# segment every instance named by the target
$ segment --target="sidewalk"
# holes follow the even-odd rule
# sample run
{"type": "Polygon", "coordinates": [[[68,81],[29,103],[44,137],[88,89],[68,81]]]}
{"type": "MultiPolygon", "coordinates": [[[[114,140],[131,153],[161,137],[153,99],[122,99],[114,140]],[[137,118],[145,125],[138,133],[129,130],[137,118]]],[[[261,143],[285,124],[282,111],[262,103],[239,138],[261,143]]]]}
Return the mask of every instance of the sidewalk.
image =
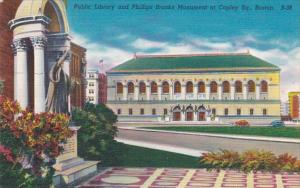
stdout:
{"type": "Polygon", "coordinates": [[[208,172],[204,169],[193,169],[159,168],[108,168],[81,185],[77,188],[152,188],[206,188],[210,187],[221,188],[300,188],[300,174],[284,174],[262,173],[246,174],[234,171],[225,171],[215,172],[217,171],[208,172]]]}
{"type": "Polygon", "coordinates": [[[161,150],[175,153],[187,155],[195,157],[199,157],[202,156],[202,153],[207,153],[207,151],[201,151],[193,149],[186,148],[174,146],[161,144],[157,144],[148,142],[144,142],[140,141],[132,140],[117,138],[116,141],[121,142],[125,144],[136,146],[153,149],[161,150]]]}

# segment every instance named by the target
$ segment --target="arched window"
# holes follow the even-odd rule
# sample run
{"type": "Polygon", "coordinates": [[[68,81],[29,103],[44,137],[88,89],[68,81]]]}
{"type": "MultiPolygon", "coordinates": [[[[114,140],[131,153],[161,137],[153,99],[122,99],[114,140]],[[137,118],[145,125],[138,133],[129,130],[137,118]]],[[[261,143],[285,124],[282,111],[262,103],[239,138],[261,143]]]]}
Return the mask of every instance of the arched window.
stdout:
{"type": "Polygon", "coordinates": [[[248,82],[248,92],[255,92],[255,85],[254,81],[250,80],[248,82]]]}
{"type": "Polygon", "coordinates": [[[139,93],[146,93],[146,86],[144,82],[140,82],[139,85],[139,93]]]}
{"type": "Polygon", "coordinates": [[[122,94],[123,92],[123,84],[119,82],[117,84],[117,94],[122,94]]]}
{"type": "Polygon", "coordinates": [[[174,93],[181,93],[181,85],[179,81],[176,81],[174,85],[174,93]]]}
{"type": "Polygon", "coordinates": [[[186,93],[193,93],[193,83],[190,81],[186,83],[186,93]]]}
{"type": "Polygon", "coordinates": [[[214,81],[213,80],[210,84],[210,92],[213,93],[217,93],[218,87],[216,82],[214,81]]]}
{"type": "Polygon", "coordinates": [[[243,91],[242,86],[242,82],[240,81],[236,81],[235,84],[235,93],[242,93],[242,89],[243,91]]]}
{"type": "Polygon", "coordinates": [[[162,85],[163,94],[164,93],[169,93],[169,83],[166,81],[164,81],[162,85]]]}
{"type": "Polygon", "coordinates": [[[225,81],[222,83],[223,93],[230,93],[230,83],[228,81],[225,81]]]}
{"type": "Polygon", "coordinates": [[[198,83],[198,93],[205,93],[205,86],[204,81],[203,83],[202,81],[198,83]]]}
{"type": "Polygon", "coordinates": [[[151,85],[151,93],[157,93],[157,83],[156,82],[152,82],[151,85]]]}
{"type": "Polygon", "coordinates": [[[131,82],[129,82],[128,85],[128,94],[133,94],[134,92],[134,84],[131,82]]]}
{"type": "Polygon", "coordinates": [[[263,80],[262,82],[261,80],[261,87],[260,85],[261,89],[261,92],[268,92],[268,83],[267,82],[263,80]]]}

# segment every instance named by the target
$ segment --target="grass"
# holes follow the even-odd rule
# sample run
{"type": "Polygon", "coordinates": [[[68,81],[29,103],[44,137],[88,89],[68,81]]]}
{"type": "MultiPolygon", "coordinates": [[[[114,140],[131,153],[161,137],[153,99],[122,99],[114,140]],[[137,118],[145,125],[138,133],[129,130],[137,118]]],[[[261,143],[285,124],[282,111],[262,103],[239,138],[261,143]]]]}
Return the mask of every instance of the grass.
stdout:
{"type": "Polygon", "coordinates": [[[121,143],[117,143],[114,147],[114,149],[117,153],[118,157],[117,161],[116,159],[107,163],[102,163],[101,166],[112,166],[133,167],[168,167],[191,168],[195,168],[200,167],[199,162],[199,158],[175,153],[157,150],[140,147],[128,145],[121,143]]]}
{"type": "Polygon", "coordinates": [[[167,127],[144,127],[147,129],[164,130],[171,131],[192,132],[214,133],[225,134],[241,135],[258,136],[277,137],[296,138],[300,138],[300,127],[284,127],[274,128],[270,126],[268,127],[241,127],[227,126],[229,127],[221,126],[173,126],[169,126],[167,127]]]}

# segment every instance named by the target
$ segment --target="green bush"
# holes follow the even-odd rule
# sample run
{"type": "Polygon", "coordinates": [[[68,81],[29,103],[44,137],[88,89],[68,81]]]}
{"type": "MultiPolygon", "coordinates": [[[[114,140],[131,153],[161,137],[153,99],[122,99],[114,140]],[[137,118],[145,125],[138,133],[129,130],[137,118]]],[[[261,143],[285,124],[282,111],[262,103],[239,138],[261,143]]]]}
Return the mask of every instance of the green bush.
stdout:
{"type": "Polygon", "coordinates": [[[219,152],[212,152],[204,153],[200,160],[200,164],[210,170],[214,169],[218,170],[222,169],[225,170],[227,169],[240,170],[248,173],[252,171],[283,172],[300,172],[300,160],[297,160],[297,158],[286,153],[278,156],[274,155],[271,151],[257,150],[251,150],[240,153],[234,151],[226,150],[222,150],[219,152]]]}
{"type": "Polygon", "coordinates": [[[117,127],[114,125],[117,121],[117,117],[112,110],[107,107],[103,104],[96,105],[88,103],[81,109],[74,109],[72,113],[72,117],[73,121],[75,121],[77,125],[81,127],[78,132],[78,152],[79,156],[89,160],[101,160],[101,164],[111,164],[119,158],[119,154],[115,148],[116,142],[114,139],[117,133],[117,127]]]}

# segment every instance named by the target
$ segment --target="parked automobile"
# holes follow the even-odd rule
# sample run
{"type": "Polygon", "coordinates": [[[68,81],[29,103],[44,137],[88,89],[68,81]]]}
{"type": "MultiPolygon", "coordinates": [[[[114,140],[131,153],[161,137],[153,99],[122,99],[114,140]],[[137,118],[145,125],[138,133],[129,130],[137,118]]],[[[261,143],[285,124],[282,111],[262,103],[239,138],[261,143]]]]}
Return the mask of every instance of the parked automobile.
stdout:
{"type": "Polygon", "coordinates": [[[285,125],[283,121],[279,120],[275,120],[271,122],[272,127],[284,127],[285,125]]]}

